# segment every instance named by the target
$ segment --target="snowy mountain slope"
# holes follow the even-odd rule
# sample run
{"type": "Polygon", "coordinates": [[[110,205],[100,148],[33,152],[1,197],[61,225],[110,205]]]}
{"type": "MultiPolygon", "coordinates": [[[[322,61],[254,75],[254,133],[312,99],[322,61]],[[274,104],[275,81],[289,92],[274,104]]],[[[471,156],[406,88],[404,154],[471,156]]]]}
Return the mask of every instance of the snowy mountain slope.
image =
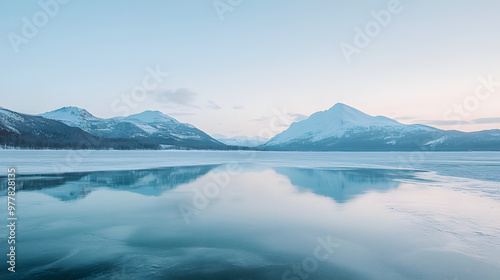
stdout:
{"type": "Polygon", "coordinates": [[[264,144],[268,141],[268,139],[261,137],[257,136],[253,137],[245,136],[241,136],[227,137],[223,135],[219,134],[213,134],[212,137],[221,142],[227,145],[238,146],[255,147],[264,144]]]}
{"type": "Polygon", "coordinates": [[[374,117],[341,103],[338,103],[328,110],[315,113],[305,120],[293,123],[288,129],[272,138],[266,145],[281,145],[298,141],[305,142],[315,142],[332,137],[340,138],[349,133],[378,129],[383,129],[388,131],[392,131],[404,129],[407,125],[402,124],[394,120],[381,116],[374,117]]]}
{"type": "Polygon", "coordinates": [[[0,111],[0,145],[8,147],[49,148],[76,148],[79,146],[84,148],[90,146],[94,143],[99,142],[97,138],[86,132],[78,128],[72,127],[58,121],[53,120],[37,116],[22,114],[2,108],[0,111]]]}
{"type": "MultiPolygon", "coordinates": [[[[130,116],[107,119],[97,118],[82,108],[66,107],[37,116],[18,113],[0,107],[0,146],[9,147],[71,149],[152,149],[166,148],[197,149],[246,149],[238,146],[253,146],[264,139],[241,137],[221,139],[229,145],[221,143],[190,124],[184,124],[158,111],[148,111],[130,116]]],[[[422,125],[406,125],[382,116],[374,117],[343,104],[337,104],[328,110],[315,113],[305,120],[293,124],[287,129],[256,149],[269,150],[326,151],[462,151],[473,150],[500,151],[500,130],[491,130],[474,132],[446,131],[422,125]]]]}
{"type": "Polygon", "coordinates": [[[45,113],[40,115],[41,116],[52,119],[59,120],[66,124],[70,126],[77,127],[84,129],[89,122],[101,120],[88,112],[87,110],[75,107],[63,107],[63,108],[53,111],[45,113]]]}
{"type": "Polygon", "coordinates": [[[468,133],[456,131],[447,131],[423,125],[406,125],[382,116],[371,116],[344,104],[338,103],[328,110],[315,113],[305,120],[294,123],[286,130],[274,137],[261,147],[266,149],[277,150],[343,150],[347,151],[354,150],[477,150],[500,150],[500,137],[495,136],[496,131],[486,131],[474,133],[468,133]]]}
{"type": "Polygon", "coordinates": [[[147,111],[137,114],[124,117],[117,117],[108,119],[98,118],[94,116],[84,109],[73,107],[65,107],[60,109],[42,114],[41,116],[61,121],[68,125],[80,128],[95,136],[106,138],[129,138],[157,144],[191,148],[189,147],[204,148],[225,148],[225,145],[219,142],[195,127],[189,124],[181,123],[175,119],[158,111],[147,111]]]}

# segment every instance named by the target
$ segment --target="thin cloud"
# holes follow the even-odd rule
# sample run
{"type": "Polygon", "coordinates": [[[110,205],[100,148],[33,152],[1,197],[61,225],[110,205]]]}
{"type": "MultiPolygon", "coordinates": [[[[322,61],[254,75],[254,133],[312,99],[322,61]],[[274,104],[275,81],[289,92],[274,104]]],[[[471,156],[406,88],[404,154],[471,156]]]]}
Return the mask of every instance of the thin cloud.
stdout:
{"type": "Polygon", "coordinates": [[[439,125],[443,126],[465,124],[469,124],[473,123],[471,121],[457,120],[416,120],[411,123],[417,124],[432,125],[439,125]]]}
{"type": "Polygon", "coordinates": [[[401,117],[398,117],[393,119],[400,121],[410,120],[414,120],[415,118],[416,117],[405,116],[401,117]]]}
{"type": "Polygon", "coordinates": [[[500,117],[495,117],[491,118],[481,118],[472,120],[473,123],[476,124],[493,124],[500,123],[500,117]]]}
{"type": "Polygon", "coordinates": [[[160,103],[168,104],[172,104],[190,107],[197,108],[200,107],[194,104],[198,96],[198,94],[186,88],[179,88],[175,90],[166,90],[153,93],[156,101],[160,103]]]}
{"type": "Polygon", "coordinates": [[[235,110],[240,110],[244,109],[244,106],[233,106],[232,108],[235,110]]]}
{"type": "Polygon", "coordinates": [[[222,109],[220,106],[213,101],[209,100],[206,105],[206,107],[210,108],[211,109],[217,110],[222,109]]]}
{"type": "Polygon", "coordinates": [[[470,120],[416,120],[411,123],[413,123],[417,124],[436,125],[446,126],[453,125],[460,125],[481,124],[495,124],[500,123],[500,117],[493,117],[491,118],[481,118],[470,120]]]}

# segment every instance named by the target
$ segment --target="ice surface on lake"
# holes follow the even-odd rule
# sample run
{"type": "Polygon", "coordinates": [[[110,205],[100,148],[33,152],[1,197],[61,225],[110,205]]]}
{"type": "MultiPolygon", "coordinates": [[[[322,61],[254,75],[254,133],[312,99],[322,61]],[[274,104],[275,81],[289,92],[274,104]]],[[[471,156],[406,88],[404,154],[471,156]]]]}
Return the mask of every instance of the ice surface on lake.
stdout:
{"type": "Polygon", "coordinates": [[[149,151],[128,151],[58,150],[54,151],[48,150],[0,150],[1,168],[5,170],[10,167],[17,167],[19,173],[26,174],[64,173],[68,172],[142,169],[171,166],[181,166],[215,164],[232,163],[254,163],[272,166],[307,167],[313,168],[322,167],[348,167],[381,168],[414,169],[434,171],[441,175],[445,175],[469,178],[481,180],[500,181],[500,152],[433,152],[429,151],[403,152],[266,152],[244,151],[175,151],[171,150],[149,151]]]}
{"type": "MultiPolygon", "coordinates": [[[[419,153],[323,153],[168,151],[86,151],[80,162],[62,173],[55,173],[52,164],[63,164],[68,151],[7,151],[0,151],[3,166],[17,166],[19,188],[16,198],[19,205],[18,279],[301,279],[292,271],[295,265],[311,279],[374,279],[378,280],[443,279],[500,279],[500,204],[499,153],[425,153],[423,160],[414,160],[419,153]],[[325,260],[316,259],[315,253],[319,245],[329,240],[334,246],[318,250],[325,260]]],[[[6,205],[5,188],[1,187],[0,203],[6,205]]],[[[5,242],[0,244],[0,251],[7,251],[5,242]]],[[[6,228],[1,227],[0,235],[7,236],[6,228]]],[[[0,181],[2,186],[6,185],[4,176],[0,181]]]]}

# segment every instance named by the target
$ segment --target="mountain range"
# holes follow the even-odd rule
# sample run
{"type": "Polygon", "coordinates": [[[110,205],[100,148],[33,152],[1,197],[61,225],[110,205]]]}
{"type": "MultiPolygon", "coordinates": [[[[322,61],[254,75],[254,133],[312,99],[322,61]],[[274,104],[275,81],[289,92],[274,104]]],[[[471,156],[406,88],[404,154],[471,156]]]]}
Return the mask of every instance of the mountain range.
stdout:
{"type": "Polygon", "coordinates": [[[66,107],[36,116],[19,113],[2,108],[0,110],[0,145],[7,147],[38,148],[103,149],[221,149],[225,150],[234,148],[217,141],[202,131],[191,125],[182,123],[158,111],[147,111],[130,116],[105,119],[99,118],[94,116],[84,109],[73,107],[66,107]]]}
{"type": "Polygon", "coordinates": [[[500,129],[474,132],[464,132],[452,130],[443,130],[424,125],[414,124],[410,125],[400,123],[395,120],[382,116],[371,116],[344,104],[339,103],[325,111],[316,112],[304,120],[290,124],[289,128],[269,140],[262,148],[273,150],[327,151],[407,151],[420,150],[429,151],[433,150],[448,151],[479,150],[500,150],[500,129]]]}
{"type": "Polygon", "coordinates": [[[97,137],[108,139],[118,138],[125,139],[133,139],[143,143],[158,145],[162,148],[178,148],[176,147],[203,149],[227,149],[226,145],[216,140],[197,128],[190,124],[182,123],[173,118],[158,111],[147,111],[125,117],[118,117],[106,119],[98,118],[94,116],[84,109],[73,107],[66,107],[39,115],[49,119],[57,120],[71,127],[77,127],[97,137]]]}
{"type": "Polygon", "coordinates": [[[500,150],[500,129],[472,132],[464,132],[452,130],[443,130],[428,126],[416,124],[408,125],[383,116],[371,116],[344,104],[339,103],[327,110],[314,113],[305,120],[292,123],[289,128],[268,140],[261,137],[249,137],[245,136],[227,137],[217,134],[212,137],[190,124],[182,123],[171,117],[158,111],[147,111],[129,116],[104,119],[96,117],[84,109],[73,107],[66,107],[36,116],[14,112],[0,107],[0,146],[6,148],[27,148],[42,149],[46,148],[61,149],[215,149],[219,150],[242,149],[297,151],[412,151],[416,150],[437,151],[500,150]]]}
{"type": "Polygon", "coordinates": [[[254,147],[260,146],[268,142],[270,140],[260,136],[249,137],[251,136],[241,136],[227,137],[223,135],[219,134],[213,134],[212,137],[221,142],[227,145],[239,146],[254,147]]]}

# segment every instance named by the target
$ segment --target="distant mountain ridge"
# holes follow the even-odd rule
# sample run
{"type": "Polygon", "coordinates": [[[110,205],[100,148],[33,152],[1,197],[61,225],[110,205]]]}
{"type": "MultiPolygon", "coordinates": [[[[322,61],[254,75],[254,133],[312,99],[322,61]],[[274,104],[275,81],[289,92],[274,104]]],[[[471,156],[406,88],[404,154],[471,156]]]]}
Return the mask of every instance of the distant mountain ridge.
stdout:
{"type": "Polygon", "coordinates": [[[0,148],[67,149],[209,149],[222,150],[245,149],[288,151],[461,151],[500,151],[500,129],[474,132],[447,131],[419,124],[407,125],[383,116],[371,116],[344,104],[339,103],[327,110],[314,113],[306,119],[292,124],[289,128],[269,140],[257,137],[238,136],[229,138],[222,135],[214,135],[217,140],[190,124],[182,123],[171,117],[158,111],[148,111],[128,116],[105,119],[96,117],[84,109],[75,107],[66,107],[36,116],[19,113],[0,107],[0,148]]]}
{"type": "Polygon", "coordinates": [[[48,148],[61,149],[66,148],[70,149],[81,148],[97,148],[91,143],[102,143],[99,139],[84,131],[78,128],[72,127],[55,120],[44,118],[44,117],[21,114],[1,107],[0,112],[0,143],[3,147],[40,148],[48,148]]]}
{"type": "Polygon", "coordinates": [[[123,117],[116,117],[107,119],[97,118],[84,109],[73,107],[65,107],[60,109],[42,114],[40,116],[60,121],[70,126],[77,127],[97,137],[110,138],[123,138],[134,139],[148,143],[174,147],[222,149],[226,146],[190,124],[182,123],[171,117],[158,111],[145,111],[141,113],[123,117]]]}
{"type": "Polygon", "coordinates": [[[148,111],[124,117],[118,117],[106,119],[98,118],[94,116],[85,110],[75,107],[65,107],[58,110],[42,114],[41,116],[58,120],[72,126],[78,127],[97,137],[110,138],[120,138],[135,139],[147,143],[161,145],[161,147],[171,148],[218,149],[223,149],[227,148],[226,146],[195,127],[193,125],[182,123],[171,117],[158,111],[148,111]]]}
{"type": "Polygon", "coordinates": [[[66,107],[36,116],[19,113],[5,109],[0,109],[0,144],[5,147],[72,149],[89,148],[98,149],[232,149],[232,148],[214,139],[192,125],[182,123],[158,111],[148,111],[125,117],[118,117],[107,119],[95,117],[85,109],[74,107],[66,107]]]}
{"type": "Polygon", "coordinates": [[[212,137],[221,142],[227,145],[254,147],[259,146],[266,143],[269,139],[263,138],[265,137],[256,136],[252,137],[248,136],[241,136],[227,137],[223,135],[219,134],[213,134],[212,137]]]}
{"type": "Polygon", "coordinates": [[[339,103],[325,111],[316,112],[303,121],[292,123],[289,128],[274,137],[260,148],[272,150],[330,151],[397,151],[430,150],[452,151],[475,150],[500,150],[500,130],[491,130],[467,133],[458,131],[447,131],[423,125],[415,124],[411,125],[403,124],[389,118],[381,116],[371,116],[344,104],[339,103]]]}

